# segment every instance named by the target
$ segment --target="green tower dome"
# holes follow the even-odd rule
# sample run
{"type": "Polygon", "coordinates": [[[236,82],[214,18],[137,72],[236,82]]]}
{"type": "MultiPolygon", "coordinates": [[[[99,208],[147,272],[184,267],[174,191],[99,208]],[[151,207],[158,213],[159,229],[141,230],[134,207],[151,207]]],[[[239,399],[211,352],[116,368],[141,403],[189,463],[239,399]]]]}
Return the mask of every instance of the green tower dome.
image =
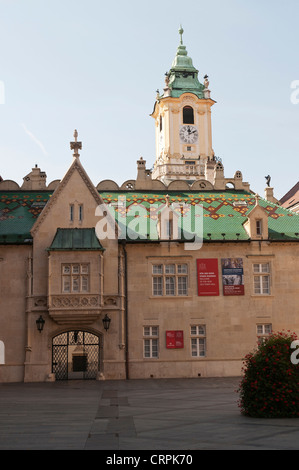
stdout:
{"type": "Polygon", "coordinates": [[[188,92],[192,93],[196,95],[200,98],[204,98],[204,85],[201,84],[198,79],[198,71],[193,65],[192,59],[188,55],[186,47],[183,43],[182,37],[183,31],[182,27],[180,27],[179,31],[180,37],[180,43],[177,49],[176,55],[174,59],[170,70],[167,75],[167,82],[168,86],[171,91],[171,97],[178,97],[182,94],[188,92]]]}

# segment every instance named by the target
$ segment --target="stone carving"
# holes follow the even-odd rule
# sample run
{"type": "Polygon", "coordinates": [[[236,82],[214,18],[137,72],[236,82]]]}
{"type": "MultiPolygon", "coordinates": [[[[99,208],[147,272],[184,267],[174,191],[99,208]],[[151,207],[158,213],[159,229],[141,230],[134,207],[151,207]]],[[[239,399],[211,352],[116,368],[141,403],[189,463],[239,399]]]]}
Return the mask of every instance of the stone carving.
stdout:
{"type": "Polygon", "coordinates": [[[45,297],[38,297],[34,298],[34,307],[37,308],[43,307],[47,307],[47,298],[45,297]]]}
{"type": "Polygon", "coordinates": [[[117,305],[117,298],[112,296],[107,296],[109,297],[105,297],[104,301],[104,305],[108,305],[109,306],[113,305],[117,305]]]}
{"type": "Polygon", "coordinates": [[[51,304],[52,308],[83,308],[100,307],[100,297],[95,295],[89,295],[91,296],[86,295],[76,296],[71,295],[67,296],[63,295],[64,296],[53,296],[51,304]]]}

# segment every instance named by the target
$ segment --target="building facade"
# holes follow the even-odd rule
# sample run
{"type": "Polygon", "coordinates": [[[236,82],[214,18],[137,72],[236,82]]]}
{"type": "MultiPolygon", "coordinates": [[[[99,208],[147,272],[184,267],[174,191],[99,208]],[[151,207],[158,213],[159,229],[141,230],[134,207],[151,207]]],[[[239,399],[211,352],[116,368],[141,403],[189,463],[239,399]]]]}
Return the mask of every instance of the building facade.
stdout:
{"type": "Polygon", "coordinates": [[[82,379],[108,379],[239,376],[244,356],[256,346],[257,342],[272,331],[289,330],[299,333],[299,276],[297,265],[299,250],[299,215],[281,206],[273,195],[273,188],[266,188],[264,198],[255,194],[238,169],[232,177],[225,177],[223,164],[215,155],[212,144],[211,94],[207,75],[202,85],[184,45],[180,28],[180,42],[170,70],[166,75],[163,93],[157,95],[152,114],[155,128],[156,157],[153,169],[149,171],[142,157],[137,162],[137,177],[119,186],[113,179],[94,184],[84,169],[79,152],[83,148],[76,130],[71,144],[72,162],[64,177],[47,184],[45,173],[36,167],[25,177],[22,186],[10,180],[0,181],[0,382],[24,382],[82,379]]]}
{"type": "Polygon", "coordinates": [[[297,213],[299,213],[299,181],[281,198],[280,202],[281,206],[293,211],[297,213]]]}

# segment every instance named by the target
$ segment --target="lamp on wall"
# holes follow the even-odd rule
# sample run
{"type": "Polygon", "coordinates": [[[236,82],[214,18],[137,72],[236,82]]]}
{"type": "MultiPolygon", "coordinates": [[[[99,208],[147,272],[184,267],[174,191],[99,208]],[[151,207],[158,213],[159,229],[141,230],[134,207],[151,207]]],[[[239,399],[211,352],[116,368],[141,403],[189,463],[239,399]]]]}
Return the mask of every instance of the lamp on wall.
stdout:
{"type": "Polygon", "coordinates": [[[40,331],[42,331],[44,327],[45,321],[42,316],[41,314],[40,316],[36,321],[37,328],[40,333],[42,332],[40,331]]]}
{"type": "Polygon", "coordinates": [[[107,331],[109,329],[111,320],[108,316],[107,314],[106,314],[102,321],[103,323],[104,329],[107,331]]]}

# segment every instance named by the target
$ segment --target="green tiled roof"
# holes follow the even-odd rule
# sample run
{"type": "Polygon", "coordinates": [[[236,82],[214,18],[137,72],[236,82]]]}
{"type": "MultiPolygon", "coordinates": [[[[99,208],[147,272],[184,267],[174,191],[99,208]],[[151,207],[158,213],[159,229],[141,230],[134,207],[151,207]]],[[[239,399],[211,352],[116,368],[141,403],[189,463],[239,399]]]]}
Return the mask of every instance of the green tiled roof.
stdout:
{"type": "Polygon", "coordinates": [[[48,250],[50,251],[61,250],[104,250],[100,243],[95,233],[95,228],[74,228],[70,229],[66,228],[58,228],[56,234],[50,247],[48,250]]]}
{"type": "MultiPolygon", "coordinates": [[[[196,206],[202,205],[203,239],[207,241],[232,240],[249,241],[249,237],[243,226],[250,212],[255,207],[255,198],[252,192],[227,191],[205,191],[201,192],[149,191],[131,191],[99,192],[111,213],[115,212],[116,219],[120,226],[126,233],[128,240],[137,239],[134,230],[134,216],[132,212],[138,205],[143,211],[142,216],[147,227],[156,227],[158,210],[164,207],[168,198],[169,204],[177,203],[185,204],[185,212],[194,210],[192,233],[196,232],[201,222],[200,217],[196,210],[196,206]],[[118,199],[121,203],[117,208],[118,199]]],[[[46,203],[50,200],[53,191],[16,191],[0,191],[0,244],[9,244],[28,243],[32,242],[30,231],[46,203]]],[[[299,240],[299,215],[278,205],[260,198],[259,202],[268,216],[269,240],[299,240]]],[[[90,249],[100,249],[93,239],[89,244],[90,249]]],[[[60,239],[61,249],[67,249],[67,242],[60,239]]],[[[158,238],[157,234],[151,230],[152,236],[149,240],[158,238]]],[[[80,241],[79,246],[84,247],[87,239],[80,241]]],[[[58,249],[58,239],[52,247],[58,249]]]]}
{"type": "MultiPolygon", "coordinates": [[[[255,206],[255,197],[251,192],[237,191],[183,192],[122,192],[102,192],[101,196],[111,212],[115,212],[115,217],[120,223],[120,228],[125,223],[129,229],[134,218],[132,211],[141,205],[144,210],[143,217],[154,222],[157,218],[157,214],[150,209],[155,205],[159,207],[166,206],[167,196],[170,204],[184,204],[187,211],[199,205],[203,206],[203,240],[249,240],[249,237],[243,225],[251,211],[255,206]],[[116,206],[120,200],[119,208],[116,206]]],[[[268,217],[269,239],[276,240],[299,240],[299,215],[261,198],[259,200],[260,206],[264,208],[268,217]]],[[[192,221],[199,226],[199,215],[194,212],[195,216],[192,221]]],[[[191,231],[196,232],[196,225],[191,231]]],[[[130,231],[127,238],[135,238],[130,236],[130,231]]]]}
{"type": "Polygon", "coordinates": [[[23,191],[0,191],[0,244],[30,243],[32,238],[30,232],[31,228],[54,191],[33,191],[29,192],[23,191]]]}

